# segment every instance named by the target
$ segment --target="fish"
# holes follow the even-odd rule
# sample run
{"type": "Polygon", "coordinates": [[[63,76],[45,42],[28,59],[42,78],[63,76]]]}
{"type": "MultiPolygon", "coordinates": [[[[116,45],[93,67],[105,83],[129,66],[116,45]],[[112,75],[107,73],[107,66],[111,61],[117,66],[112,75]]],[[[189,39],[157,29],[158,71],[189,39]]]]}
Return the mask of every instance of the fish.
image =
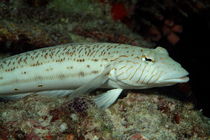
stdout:
{"type": "Polygon", "coordinates": [[[166,49],[159,46],[155,48],[146,48],[124,44],[110,43],[71,43],[67,44],[57,45],[56,46],[38,49],[22,53],[2,59],[0,61],[0,97],[21,97],[33,93],[59,96],[59,94],[68,98],[73,98],[83,96],[99,88],[104,88],[109,90],[99,95],[94,98],[95,103],[101,108],[106,108],[112,105],[117,99],[124,89],[144,89],[156,87],[170,86],[179,83],[184,83],[189,81],[188,72],[177,62],[170,57],[166,49]]]}

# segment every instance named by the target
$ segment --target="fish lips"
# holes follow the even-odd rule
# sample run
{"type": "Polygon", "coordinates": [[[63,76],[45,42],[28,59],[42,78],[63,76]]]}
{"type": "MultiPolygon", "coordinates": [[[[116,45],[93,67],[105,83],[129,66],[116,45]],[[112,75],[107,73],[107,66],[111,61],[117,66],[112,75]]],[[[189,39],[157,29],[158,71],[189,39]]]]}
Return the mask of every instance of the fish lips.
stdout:
{"type": "Polygon", "coordinates": [[[183,75],[185,76],[178,77],[176,78],[164,79],[164,82],[171,83],[185,83],[189,81],[189,79],[188,75],[183,75]]]}

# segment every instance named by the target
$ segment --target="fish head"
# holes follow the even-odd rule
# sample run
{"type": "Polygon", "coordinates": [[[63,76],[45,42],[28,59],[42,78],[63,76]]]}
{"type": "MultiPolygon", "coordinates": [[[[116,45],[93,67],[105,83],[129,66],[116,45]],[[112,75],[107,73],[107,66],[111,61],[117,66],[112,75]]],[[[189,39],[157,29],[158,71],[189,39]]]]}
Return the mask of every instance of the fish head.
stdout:
{"type": "Polygon", "coordinates": [[[156,49],[141,49],[141,54],[139,55],[137,60],[131,59],[132,60],[133,60],[130,64],[128,60],[124,67],[122,66],[117,69],[117,80],[124,84],[126,84],[128,88],[129,87],[139,89],[155,87],[167,86],[172,85],[179,83],[184,83],[189,81],[188,75],[189,73],[177,62],[170,57],[166,49],[165,49],[161,47],[157,47],[156,49]]]}
{"type": "Polygon", "coordinates": [[[151,69],[155,69],[149,73],[151,74],[155,72],[156,73],[157,73],[155,77],[157,77],[157,78],[154,82],[154,84],[166,86],[168,85],[172,85],[178,83],[184,83],[189,81],[189,76],[188,78],[189,73],[177,62],[170,57],[166,49],[165,49],[161,47],[157,47],[157,48],[153,50],[154,60],[153,64],[151,69]]]}

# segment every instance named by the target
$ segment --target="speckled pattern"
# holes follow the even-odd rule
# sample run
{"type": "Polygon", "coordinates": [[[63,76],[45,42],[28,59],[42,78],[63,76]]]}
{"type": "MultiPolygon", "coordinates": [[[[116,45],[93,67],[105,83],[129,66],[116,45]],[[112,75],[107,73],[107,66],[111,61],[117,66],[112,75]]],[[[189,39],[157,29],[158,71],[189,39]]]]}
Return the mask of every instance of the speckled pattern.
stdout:
{"type": "Polygon", "coordinates": [[[0,95],[5,95],[28,92],[49,90],[70,89],[75,89],[94,81],[93,80],[97,77],[101,77],[101,79],[92,85],[88,85],[88,88],[99,83],[105,79],[104,83],[103,83],[93,89],[101,87],[106,88],[134,89],[138,89],[165,86],[188,81],[187,75],[188,73],[183,69],[179,63],[178,63],[169,57],[167,50],[161,47],[154,49],[143,48],[124,44],[104,43],[85,43],[81,44],[66,44],[27,52],[6,58],[0,61],[0,95]]]}
{"type": "Polygon", "coordinates": [[[90,59],[93,61],[99,61],[99,59],[107,60],[119,51],[113,50],[113,48],[127,49],[129,47],[126,45],[115,44],[103,43],[96,43],[92,44],[68,44],[52,47],[41,49],[36,50],[24,53],[7,58],[0,61],[1,63],[0,65],[1,71],[5,72],[9,72],[19,68],[28,67],[30,66],[33,67],[41,65],[52,62],[62,62],[66,61],[71,60],[78,62],[83,62],[88,59],[90,59]]]}
{"type": "MultiPolygon", "coordinates": [[[[29,86],[32,91],[37,89],[50,89],[53,87],[45,87],[42,81],[45,80],[53,80],[57,79],[62,80],[69,78],[69,77],[74,78],[84,77],[88,75],[98,75],[105,67],[109,63],[116,60],[120,57],[131,57],[129,56],[138,57],[139,52],[135,50],[143,50],[139,47],[136,47],[128,45],[117,44],[105,43],[87,43],[83,44],[70,44],[60,45],[52,47],[40,49],[20,54],[13,56],[0,60],[0,72],[1,70],[0,79],[0,86],[5,87],[9,85],[20,83],[29,83],[35,81],[41,81],[36,84],[36,87],[32,86],[29,86]]],[[[5,90],[1,88],[0,93],[9,92],[17,92],[28,91],[26,90],[21,90],[21,87],[10,86],[5,90]]],[[[68,87],[78,87],[78,84],[68,87]]]]}

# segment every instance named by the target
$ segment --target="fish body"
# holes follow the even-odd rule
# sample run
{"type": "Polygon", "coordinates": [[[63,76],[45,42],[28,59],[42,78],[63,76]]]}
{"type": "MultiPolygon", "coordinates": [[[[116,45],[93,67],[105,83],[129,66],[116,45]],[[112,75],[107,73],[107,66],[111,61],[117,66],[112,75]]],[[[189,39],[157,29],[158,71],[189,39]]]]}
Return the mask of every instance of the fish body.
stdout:
{"type": "MultiPolygon", "coordinates": [[[[186,82],[189,80],[187,71],[181,67],[181,65],[170,58],[166,50],[160,46],[154,49],[143,48],[124,44],[104,43],[85,43],[83,44],[67,44],[34,50],[16,55],[0,60],[0,96],[5,96],[31,92],[54,90],[70,90],[75,89],[74,95],[82,94],[86,92],[90,89],[105,88],[117,89],[112,91],[116,92],[116,91],[120,92],[124,89],[139,89],[172,85],[178,83],[186,82]]],[[[111,91],[107,94],[105,94],[110,96],[111,91]]]]}
{"type": "Polygon", "coordinates": [[[116,52],[110,51],[109,56],[107,50],[114,46],[105,47],[107,45],[92,44],[88,45],[78,44],[67,44],[53,47],[45,48],[27,52],[6,58],[0,61],[0,94],[9,93],[13,94],[34,91],[46,90],[59,89],[74,89],[88,82],[101,73],[101,72],[105,67],[111,60],[110,58],[114,58],[114,53],[116,52]]]}

